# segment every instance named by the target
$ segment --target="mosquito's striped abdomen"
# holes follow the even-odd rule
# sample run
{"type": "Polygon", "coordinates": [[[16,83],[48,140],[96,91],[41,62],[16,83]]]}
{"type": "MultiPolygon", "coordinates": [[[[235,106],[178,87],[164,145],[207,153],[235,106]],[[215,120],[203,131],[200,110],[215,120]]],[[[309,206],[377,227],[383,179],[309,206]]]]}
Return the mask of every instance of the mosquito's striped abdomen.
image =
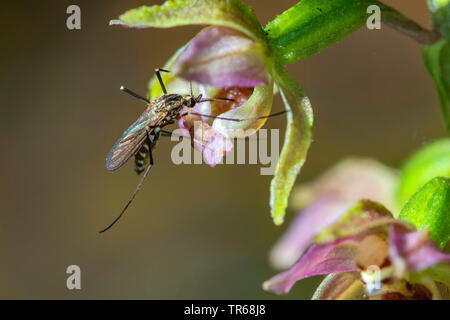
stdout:
{"type": "Polygon", "coordinates": [[[138,175],[143,172],[148,161],[149,153],[150,149],[148,140],[146,140],[142,145],[139,151],[136,153],[135,158],[135,171],[138,175]]]}
{"type": "Polygon", "coordinates": [[[142,145],[140,149],[135,155],[135,171],[138,175],[144,171],[147,164],[149,163],[150,149],[154,150],[157,140],[159,139],[160,133],[160,129],[155,127],[155,131],[150,132],[149,136],[142,145]]]}

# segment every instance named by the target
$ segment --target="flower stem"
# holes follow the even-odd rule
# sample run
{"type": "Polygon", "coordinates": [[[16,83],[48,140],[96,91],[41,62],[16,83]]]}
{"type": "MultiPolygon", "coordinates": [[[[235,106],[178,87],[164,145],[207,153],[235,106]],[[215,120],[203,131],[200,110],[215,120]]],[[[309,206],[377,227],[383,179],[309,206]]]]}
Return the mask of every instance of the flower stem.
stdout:
{"type": "Polygon", "coordinates": [[[436,31],[424,29],[419,25],[415,22],[404,16],[400,12],[393,10],[385,10],[382,14],[382,22],[399,32],[415,40],[421,44],[432,44],[438,41],[441,37],[440,33],[436,31]]]}

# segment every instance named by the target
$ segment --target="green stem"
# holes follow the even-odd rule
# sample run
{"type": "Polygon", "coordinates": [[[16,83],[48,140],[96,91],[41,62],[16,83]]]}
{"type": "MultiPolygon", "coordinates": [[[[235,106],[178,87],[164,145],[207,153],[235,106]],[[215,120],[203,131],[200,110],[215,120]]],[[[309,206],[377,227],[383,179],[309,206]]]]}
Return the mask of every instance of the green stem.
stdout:
{"type": "Polygon", "coordinates": [[[400,13],[390,8],[381,13],[382,22],[397,31],[413,39],[422,44],[432,44],[438,41],[441,37],[440,33],[435,31],[429,30],[423,28],[415,22],[404,16],[400,13]]]}

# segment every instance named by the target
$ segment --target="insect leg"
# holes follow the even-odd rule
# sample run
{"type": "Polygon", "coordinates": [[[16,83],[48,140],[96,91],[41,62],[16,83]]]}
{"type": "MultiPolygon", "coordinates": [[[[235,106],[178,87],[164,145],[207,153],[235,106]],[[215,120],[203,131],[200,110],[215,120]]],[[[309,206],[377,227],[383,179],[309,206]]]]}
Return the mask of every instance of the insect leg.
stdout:
{"type": "Polygon", "coordinates": [[[150,148],[149,152],[150,162],[149,166],[153,166],[154,164],[153,158],[152,155],[152,148],[150,148]]]}
{"type": "Polygon", "coordinates": [[[163,130],[159,131],[161,132],[161,136],[171,136],[173,133],[174,132],[163,130]]]}
{"type": "Polygon", "coordinates": [[[161,136],[164,136],[169,137],[173,136],[181,138],[185,136],[181,135],[175,134],[173,132],[164,130],[159,131],[161,132],[161,136]]]}
{"type": "Polygon", "coordinates": [[[123,86],[122,87],[121,85],[120,90],[125,92],[131,95],[136,98],[145,102],[148,104],[151,102],[147,99],[128,89],[123,86]]]}
{"type": "Polygon", "coordinates": [[[164,69],[158,68],[156,70],[155,68],[155,73],[161,86],[162,90],[164,94],[167,94],[167,91],[163,82],[161,76],[160,72],[170,72],[170,71],[164,69]]]}
{"type": "Polygon", "coordinates": [[[231,121],[239,122],[251,120],[256,120],[263,119],[276,116],[283,114],[287,112],[286,110],[283,111],[271,114],[267,116],[264,116],[252,118],[247,118],[241,119],[231,118],[216,116],[206,115],[194,112],[188,112],[182,115],[181,117],[183,117],[189,115],[195,115],[204,117],[209,118],[219,119],[231,121]]]}
{"type": "MultiPolygon", "coordinates": [[[[150,133],[147,129],[147,135],[150,141],[149,150],[149,154],[150,162],[145,172],[130,199],[117,218],[108,226],[98,233],[102,233],[106,231],[112,227],[122,216],[129,206],[133,201],[140,189],[143,183],[154,163],[152,155],[152,148],[153,146],[156,141],[155,139],[152,146],[152,141],[150,138],[150,133]]],[[[156,140],[159,136],[159,132],[155,138],[156,140]]]]}
{"type": "MultiPolygon", "coordinates": [[[[143,183],[149,172],[152,167],[152,158],[149,159],[151,159],[151,163],[150,164],[147,168],[138,185],[135,190],[130,199],[126,205],[123,209],[118,217],[107,227],[100,231],[98,232],[101,233],[102,233],[106,231],[112,227],[122,216],[134,199],[136,195],[140,189],[143,183]]],[[[151,157],[151,153],[150,151],[150,155],[151,157]]]]}

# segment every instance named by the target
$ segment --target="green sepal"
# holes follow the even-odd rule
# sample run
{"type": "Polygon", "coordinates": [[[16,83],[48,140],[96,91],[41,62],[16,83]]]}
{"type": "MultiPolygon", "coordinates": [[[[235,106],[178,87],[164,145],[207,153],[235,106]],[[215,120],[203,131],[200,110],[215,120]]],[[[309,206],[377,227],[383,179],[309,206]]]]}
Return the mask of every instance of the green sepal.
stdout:
{"type": "Polygon", "coordinates": [[[270,197],[271,214],[275,224],[279,225],[283,223],[289,196],[298,174],[306,159],[308,149],[312,141],[313,125],[313,113],[310,101],[299,84],[293,79],[289,75],[281,66],[276,66],[277,69],[273,72],[276,82],[284,102],[287,113],[287,125],[284,143],[276,169],[274,176],[271,182],[270,197]]]}
{"type": "Polygon", "coordinates": [[[397,223],[391,212],[380,203],[365,199],[364,199],[357,202],[333,224],[321,230],[321,231],[314,239],[314,243],[322,243],[335,241],[337,239],[356,235],[376,227],[386,226],[392,223],[397,223]]]}
{"type": "Polygon", "coordinates": [[[212,25],[229,27],[240,31],[256,40],[264,37],[263,31],[251,7],[247,6],[239,0],[169,0],[162,5],[144,6],[127,11],[119,17],[120,22],[113,20],[109,24],[125,24],[128,26],[142,28],[148,27],[167,28],[188,25],[212,25]]]}
{"type": "Polygon", "coordinates": [[[411,280],[415,282],[416,282],[418,278],[419,280],[425,276],[429,277],[435,281],[445,284],[449,289],[450,287],[450,264],[441,263],[433,266],[420,272],[410,275],[411,280]]]}
{"type": "Polygon", "coordinates": [[[325,277],[316,290],[311,300],[368,300],[368,296],[361,280],[361,276],[359,272],[355,271],[356,272],[347,272],[331,274],[325,277]]]}

